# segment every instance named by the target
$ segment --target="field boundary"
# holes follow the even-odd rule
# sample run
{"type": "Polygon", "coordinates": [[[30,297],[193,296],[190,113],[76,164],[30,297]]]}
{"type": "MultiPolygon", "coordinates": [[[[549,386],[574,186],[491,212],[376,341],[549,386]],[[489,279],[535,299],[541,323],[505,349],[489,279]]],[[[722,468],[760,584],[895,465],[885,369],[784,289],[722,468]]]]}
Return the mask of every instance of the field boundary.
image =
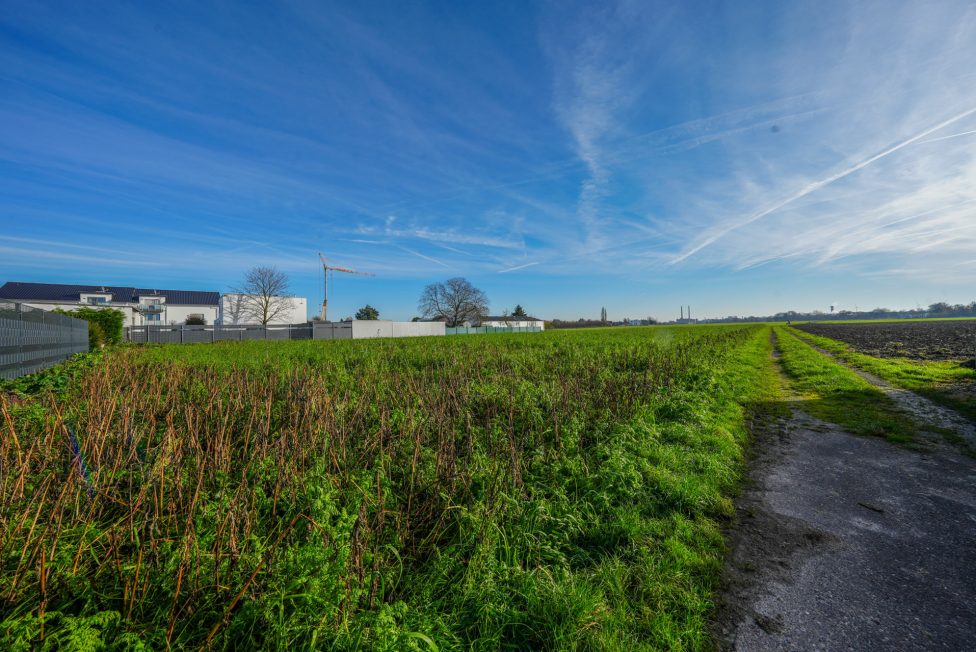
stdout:
{"type": "Polygon", "coordinates": [[[906,388],[898,387],[879,377],[864,370],[806,339],[804,332],[791,329],[791,334],[809,347],[857,375],[886,394],[901,409],[913,417],[922,421],[921,425],[935,426],[937,428],[951,430],[964,440],[968,447],[976,446],[976,427],[962,415],[948,407],[939,404],[906,388]]]}

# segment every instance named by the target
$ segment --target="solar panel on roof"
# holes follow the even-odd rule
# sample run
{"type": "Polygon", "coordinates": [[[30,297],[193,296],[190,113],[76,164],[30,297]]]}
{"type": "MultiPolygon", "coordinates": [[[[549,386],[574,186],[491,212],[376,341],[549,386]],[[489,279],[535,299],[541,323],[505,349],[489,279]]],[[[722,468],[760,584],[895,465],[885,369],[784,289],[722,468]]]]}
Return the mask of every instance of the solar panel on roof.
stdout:
{"type": "Polygon", "coordinates": [[[15,300],[37,300],[75,302],[80,300],[80,295],[86,293],[112,293],[114,302],[137,302],[140,295],[166,296],[167,303],[174,305],[218,305],[220,293],[212,291],[172,290],[155,290],[116,286],[6,282],[0,289],[0,297],[15,300]]]}

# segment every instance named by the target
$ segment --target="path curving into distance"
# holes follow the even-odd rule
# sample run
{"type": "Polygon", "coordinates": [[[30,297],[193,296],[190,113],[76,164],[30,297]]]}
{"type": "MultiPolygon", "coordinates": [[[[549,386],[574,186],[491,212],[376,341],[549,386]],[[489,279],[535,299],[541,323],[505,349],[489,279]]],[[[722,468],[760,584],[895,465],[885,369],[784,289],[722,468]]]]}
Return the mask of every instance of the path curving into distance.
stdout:
{"type": "Polygon", "coordinates": [[[921,452],[891,444],[879,438],[853,436],[839,427],[811,418],[794,406],[792,418],[770,424],[758,435],[750,482],[737,502],[737,527],[728,535],[729,553],[715,631],[721,649],[746,651],[785,650],[965,650],[976,640],[976,470],[976,461],[944,448],[921,452]]]}
{"type": "Polygon", "coordinates": [[[909,390],[897,387],[874,375],[848,363],[826,350],[804,339],[801,334],[798,339],[815,350],[856,374],[889,396],[901,410],[909,414],[920,423],[950,430],[957,434],[970,446],[976,446],[976,425],[955,411],[909,390]]]}

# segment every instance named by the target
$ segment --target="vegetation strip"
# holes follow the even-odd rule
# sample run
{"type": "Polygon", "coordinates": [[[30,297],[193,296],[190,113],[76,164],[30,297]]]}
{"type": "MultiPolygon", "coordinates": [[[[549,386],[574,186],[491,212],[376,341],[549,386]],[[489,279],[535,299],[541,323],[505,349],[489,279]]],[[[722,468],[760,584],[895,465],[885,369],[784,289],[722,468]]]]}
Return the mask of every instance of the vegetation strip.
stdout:
{"type": "Polygon", "coordinates": [[[855,434],[881,436],[892,442],[904,444],[912,443],[918,426],[911,418],[898,410],[896,405],[886,394],[852,371],[837,363],[799,339],[792,330],[784,327],[775,327],[776,346],[781,355],[780,361],[791,387],[799,394],[800,408],[813,416],[845,427],[855,434]]]}
{"type": "Polygon", "coordinates": [[[879,358],[855,351],[847,344],[827,337],[815,335],[808,332],[789,329],[796,336],[829,352],[843,362],[880,378],[893,385],[919,394],[939,404],[957,411],[976,424],[976,369],[966,367],[954,361],[925,361],[902,358],[879,358]]]}
{"type": "Polygon", "coordinates": [[[0,645],[11,650],[38,646],[179,649],[244,647],[258,649],[703,649],[710,646],[707,622],[724,550],[719,524],[730,515],[748,441],[747,420],[780,404],[766,326],[626,329],[454,339],[353,342],[256,342],[118,349],[65,387],[43,388],[27,403],[4,402],[20,445],[5,437],[1,450],[0,645]]]}

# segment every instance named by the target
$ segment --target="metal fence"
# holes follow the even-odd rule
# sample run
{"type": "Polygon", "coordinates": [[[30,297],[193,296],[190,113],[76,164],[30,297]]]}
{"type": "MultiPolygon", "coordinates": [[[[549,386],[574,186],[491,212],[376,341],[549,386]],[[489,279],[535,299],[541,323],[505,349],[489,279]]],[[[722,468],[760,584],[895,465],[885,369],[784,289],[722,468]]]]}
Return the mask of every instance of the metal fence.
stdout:
{"type": "Polygon", "coordinates": [[[482,326],[480,327],[450,327],[446,328],[446,335],[473,334],[500,333],[515,333],[542,332],[543,328],[534,326],[530,327],[521,327],[517,326],[505,327],[500,327],[482,326]]]}
{"type": "Polygon", "coordinates": [[[444,324],[439,322],[397,322],[386,320],[355,320],[347,322],[318,322],[289,325],[155,325],[131,326],[124,329],[126,340],[135,343],[211,343],[223,341],[270,340],[323,340],[432,336],[445,335],[444,324]]]}
{"type": "Polygon", "coordinates": [[[67,316],[29,307],[14,301],[0,300],[0,378],[9,380],[40,371],[63,361],[77,353],[83,353],[89,351],[88,336],[88,322],[67,316]]]}
{"type": "MultiPolygon", "coordinates": [[[[313,326],[309,324],[291,325],[171,325],[131,326],[125,328],[125,336],[128,341],[136,343],[212,343],[220,341],[275,340],[304,340],[313,339],[313,326]]],[[[325,333],[319,334],[316,330],[314,334],[316,339],[327,337],[325,333]]]]}
{"type": "Polygon", "coordinates": [[[175,325],[132,326],[125,329],[126,340],[136,343],[211,343],[220,341],[338,339],[390,338],[449,335],[500,333],[536,333],[545,330],[538,326],[493,327],[489,326],[445,328],[443,322],[399,322],[383,320],[354,320],[349,322],[318,322],[290,325],[201,325],[197,326],[175,325]]]}

